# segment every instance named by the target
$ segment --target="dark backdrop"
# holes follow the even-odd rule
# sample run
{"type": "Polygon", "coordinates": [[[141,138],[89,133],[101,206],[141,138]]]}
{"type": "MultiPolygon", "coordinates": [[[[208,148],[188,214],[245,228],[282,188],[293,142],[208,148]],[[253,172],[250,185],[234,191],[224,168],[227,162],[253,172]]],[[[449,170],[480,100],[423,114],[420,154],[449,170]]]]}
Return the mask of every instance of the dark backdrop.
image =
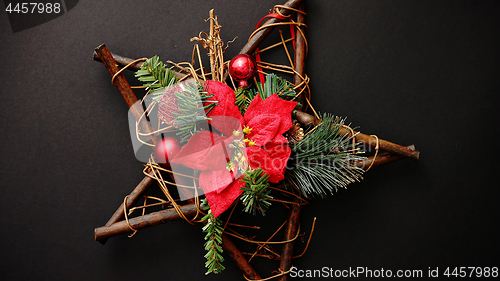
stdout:
{"type": "MultiPolygon", "coordinates": [[[[315,199],[302,211],[302,230],[308,234],[313,218],[317,217],[316,229],[307,254],[293,263],[300,269],[367,267],[371,269],[422,269],[426,275],[428,269],[465,266],[498,267],[500,193],[496,179],[499,172],[497,161],[499,62],[499,3],[492,1],[315,1],[306,3],[309,47],[306,70],[311,79],[314,106],[317,110],[343,116],[365,133],[405,145],[414,144],[421,153],[421,161],[405,160],[372,170],[365,175],[365,180],[324,199],[315,199]]],[[[103,65],[92,60],[93,48],[105,42],[112,52],[133,58],[159,55],[163,60],[190,61],[192,48],[189,39],[209,29],[204,20],[213,7],[223,27],[222,36],[225,41],[240,37],[225,51],[227,60],[238,53],[257,23],[277,1],[80,1],[71,11],[42,25],[13,33],[4,6],[0,14],[0,48],[1,52],[0,85],[1,182],[0,195],[0,275],[3,280],[243,280],[241,274],[228,257],[223,274],[205,276],[203,237],[200,227],[178,222],[143,230],[131,239],[123,236],[110,239],[104,246],[94,241],[93,229],[104,224],[126,196],[142,178],[142,165],[134,158],[128,130],[126,106],[103,65]]],[[[258,260],[256,264],[262,276],[271,276],[269,270],[279,268],[277,263],[258,260]]],[[[268,221],[278,227],[286,216],[281,207],[275,207],[268,221]]],[[[126,76],[135,85],[132,73],[126,76]]]]}

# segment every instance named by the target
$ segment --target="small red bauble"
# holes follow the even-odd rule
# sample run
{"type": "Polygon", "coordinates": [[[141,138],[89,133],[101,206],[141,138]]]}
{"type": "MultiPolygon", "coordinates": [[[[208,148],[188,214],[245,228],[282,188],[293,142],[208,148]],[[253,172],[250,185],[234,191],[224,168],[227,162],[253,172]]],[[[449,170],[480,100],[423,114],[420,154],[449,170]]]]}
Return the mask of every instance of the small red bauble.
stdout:
{"type": "Polygon", "coordinates": [[[163,93],[159,102],[158,111],[158,115],[161,121],[166,123],[174,127],[174,121],[176,117],[180,112],[176,98],[175,93],[184,90],[181,84],[177,84],[173,86],[166,89],[164,93],[163,93]]]}
{"type": "Polygon", "coordinates": [[[170,161],[179,153],[180,149],[180,144],[178,139],[174,137],[168,136],[170,137],[165,137],[159,141],[156,145],[154,149],[154,153],[156,162],[162,167],[166,169],[170,169],[170,161]]]}
{"type": "Polygon", "coordinates": [[[229,66],[229,72],[232,77],[239,82],[239,87],[248,87],[248,80],[254,76],[257,71],[257,66],[254,58],[249,55],[245,54],[239,54],[231,59],[229,66]]]}

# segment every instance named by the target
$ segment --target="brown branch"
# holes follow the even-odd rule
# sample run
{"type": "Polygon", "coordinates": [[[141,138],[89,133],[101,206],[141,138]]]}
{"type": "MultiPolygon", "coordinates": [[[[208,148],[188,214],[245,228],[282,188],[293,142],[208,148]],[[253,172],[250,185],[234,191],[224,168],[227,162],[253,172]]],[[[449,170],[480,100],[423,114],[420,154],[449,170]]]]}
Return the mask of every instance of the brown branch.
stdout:
{"type": "Polygon", "coordinates": [[[227,234],[222,234],[222,245],[225,253],[226,253],[231,257],[238,267],[248,279],[253,280],[260,280],[261,278],[255,270],[247,261],[227,234]]]}
{"type": "MultiPolygon", "coordinates": [[[[129,195],[126,202],[126,208],[128,209],[134,205],[140,197],[151,185],[154,181],[154,179],[148,176],[146,176],[134,189],[129,195]]],[[[123,202],[122,204],[108,221],[108,222],[104,225],[109,226],[119,221],[123,216],[124,215],[123,210],[123,202]]],[[[154,176],[152,172],[148,173],[152,176],[154,176]]]]}
{"type": "MultiPolygon", "coordinates": [[[[138,100],[125,77],[121,73],[115,77],[115,83],[127,104],[137,120],[139,120],[141,115],[143,114],[142,107],[138,106],[134,106],[138,100]]],[[[94,59],[97,58],[103,63],[112,77],[119,71],[117,63],[111,53],[103,43],[94,50],[94,59]]],[[[125,203],[127,208],[131,207],[153,182],[153,178],[146,176],[136,187],[129,196],[125,203]]],[[[116,223],[123,217],[123,202],[122,204],[108,221],[105,227],[110,227],[116,223]]],[[[141,121],[141,127],[147,132],[151,132],[154,130],[146,123],[141,121]]],[[[122,62],[127,64],[131,62],[132,60],[124,58],[117,58],[122,62]]],[[[105,243],[106,237],[98,240],[102,243],[105,243]]],[[[151,138],[152,143],[156,142],[156,138],[151,138]]]]}
{"type": "MultiPolygon", "coordinates": [[[[138,100],[128,82],[121,72],[120,74],[115,77],[114,81],[114,85],[118,88],[129,108],[131,112],[138,121],[141,120],[140,124],[142,131],[146,133],[150,133],[154,131],[148,123],[141,119],[141,117],[144,113],[142,106],[136,104],[138,100]]],[[[94,52],[101,60],[112,77],[114,77],[116,73],[120,71],[117,64],[108,48],[103,44],[96,48],[94,52]]],[[[149,140],[154,144],[156,144],[156,137],[150,137],[149,140]]]]}
{"type": "MultiPolygon", "coordinates": [[[[114,84],[119,90],[128,106],[138,121],[143,113],[136,107],[133,105],[138,101],[134,93],[125,77],[120,73],[114,80],[114,84]]],[[[100,59],[101,60],[112,77],[120,70],[117,64],[112,55],[106,46],[102,44],[95,49],[95,52],[100,59]]]]}
{"type": "MultiPolygon", "coordinates": [[[[137,201],[146,191],[151,185],[155,181],[151,177],[147,176],[134,188],[127,198],[126,205],[126,209],[128,209],[134,205],[137,201]]],[[[124,215],[124,208],[123,202],[104,226],[108,227],[119,221],[124,215]]],[[[98,241],[103,244],[108,240],[106,239],[102,239],[98,241]]],[[[153,176],[152,172],[148,173],[153,176]]]]}
{"type": "MultiPolygon", "coordinates": [[[[358,161],[354,164],[358,167],[363,168],[369,167],[373,161],[373,163],[372,168],[400,160],[405,159],[405,158],[399,155],[389,154],[391,153],[385,152],[381,152],[383,153],[379,153],[376,157],[372,156],[368,158],[365,160],[358,161]]],[[[406,148],[410,150],[415,150],[415,146],[414,145],[410,145],[406,147],[406,148]]]]}
{"type": "MultiPolygon", "coordinates": [[[[116,64],[121,67],[124,67],[128,65],[134,61],[133,59],[121,56],[117,54],[110,52],[113,59],[115,59],[116,64]]],[[[127,70],[136,71],[140,69],[144,62],[140,61],[133,64],[127,67],[127,70]]],[[[103,62],[99,56],[98,55],[96,51],[94,51],[93,56],[94,61],[103,62]]],[[[176,75],[178,79],[180,79],[184,78],[187,74],[176,72],[175,71],[175,75],[176,75]]]]}
{"type": "MultiPolygon", "coordinates": [[[[388,152],[394,154],[401,156],[405,158],[410,158],[415,160],[419,160],[419,151],[415,150],[408,149],[408,148],[385,140],[379,139],[378,143],[380,149],[388,152]]],[[[294,117],[302,124],[306,126],[318,125],[322,121],[314,116],[307,113],[301,111],[295,110],[293,113],[294,117]]],[[[376,147],[377,143],[376,138],[362,133],[357,133],[356,138],[359,141],[372,147],[376,147]]],[[[340,131],[342,133],[350,133],[349,129],[343,127],[340,131]]]]}
{"type": "MultiPolygon", "coordinates": [[[[177,212],[173,209],[169,209],[130,219],[129,220],[130,227],[126,221],[115,222],[123,216],[123,203],[119,210],[118,209],[105,226],[95,229],[95,241],[104,241],[108,238],[126,233],[131,232],[130,225],[134,230],[139,230],[144,228],[179,219],[181,218],[177,212]]],[[[227,254],[232,258],[243,273],[249,278],[253,280],[259,280],[261,278],[243,256],[228,236],[224,234],[222,245],[227,254]]],[[[94,52],[94,59],[103,62],[112,76],[119,70],[117,64],[123,66],[127,65],[134,60],[113,54],[107,49],[105,45],[100,45],[94,52]]],[[[133,105],[137,99],[125,78],[120,73],[115,80],[120,86],[118,87],[129,107],[133,105]]],[[[149,176],[146,176],[130,195],[126,203],[127,207],[131,206],[141,195],[153,181],[149,176]]],[[[197,213],[197,209],[194,203],[180,207],[183,213],[186,217],[193,216],[197,213]]],[[[128,67],[132,70],[138,70],[142,64],[140,61],[128,67]]],[[[133,116],[141,116],[142,112],[136,112],[133,116]]]]}
{"type": "MultiPolygon", "coordinates": [[[[144,228],[180,219],[181,217],[174,208],[169,208],[171,209],[164,210],[133,218],[129,219],[129,223],[132,228],[136,230],[140,230],[144,228]]],[[[96,228],[94,232],[96,241],[99,241],[122,234],[128,233],[132,231],[126,221],[120,221],[109,226],[105,226],[96,228]]],[[[189,204],[180,207],[183,214],[187,217],[191,217],[197,214],[197,209],[195,204],[189,204]]]]}
{"type": "MultiPolygon", "coordinates": [[[[305,33],[305,28],[297,26],[302,32],[296,32],[295,39],[295,51],[294,64],[295,70],[298,74],[294,74],[294,84],[296,85],[301,84],[302,80],[301,76],[304,77],[305,69],[305,59],[307,55],[305,43],[305,38],[301,35],[305,33]]],[[[297,23],[305,23],[305,15],[301,13],[297,13],[297,20],[296,18],[297,23]]],[[[301,105],[301,109],[305,107],[304,101],[304,96],[305,95],[301,94],[298,99],[298,100],[301,105]]],[[[305,10],[304,3],[303,2],[299,7],[300,12],[305,10]]],[[[300,87],[298,90],[300,93],[300,87]]]]}
{"type": "MultiPolygon", "coordinates": [[[[246,45],[241,49],[240,54],[245,54],[252,55],[258,47],[270,33],[274,30],[275,26],[269,26],[271,27],[265,28],[258,32],[252,37],[248,41],[246,45]]],[[[303,0],[289,0],[282,6],[293,8],[297,8],[303,0]]],[[[279,22],[280,20],[276,18],[271,18],[265,22],[262,26],[273,24],[279,22]]],[[[281,8],[280,13],[286,16],[292,13],[287,9],[281,8]]]]}
{"type": "MultiPolygon", "coordinates": [[[[134,60],[130,58],[125,57],[112,53],[111,52],[112,57],[119,66],[123,67],[133,62],[134,60]]],[[[141,62],[137,62],[129,66],[128,69],[136,71],[139,70],[143,63],[142,60],[141,62]]],[[[100,62],[103,62],[96,51],[94,51],[93,55],[93,59],[100,62]]]]}
{"type": "MultiPolygon", "coordinates": [[[[296,236],[299,226],[299,220],[301,209],[300,200],[296,198],[289,212],[288,217],[288,222],[285,231],[284,240],[289,240],[296,236]]],[[[285,244],[282,251],[280,264],[280,268],[282,272],[286,272],[290,269],[292,262],[293,255],[293,251],[295,240],[285,244]]],[[[278,278],[279,281],[284,281],[288,280],[288,275],[283,275],[278,278]]]]}

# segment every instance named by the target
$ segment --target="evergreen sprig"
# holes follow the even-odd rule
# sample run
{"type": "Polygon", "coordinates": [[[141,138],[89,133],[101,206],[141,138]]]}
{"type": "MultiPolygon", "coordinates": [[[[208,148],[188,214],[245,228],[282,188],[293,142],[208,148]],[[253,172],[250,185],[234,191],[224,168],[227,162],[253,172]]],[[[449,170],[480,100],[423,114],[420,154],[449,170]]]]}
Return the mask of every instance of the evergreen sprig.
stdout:
{"type": "Polygon", "coordinates": [[[244,212],[256,214],[257,210],[263,215],[265,215],[265,211],[268,209],[271,204],[268,200],[274,198],[268,194],[270,194],[270,190],[268,188],[270,185],[268,181],[269,175],[263,172],[261,168],[254,170],[249,170],[239,179],[244,182],[245,182],[245,186],[240,189],[244,191],[240,198],[245,208],[244,207],[244,212]]]}
{"type": "Polygon", "coordinates": [[[226,268],[221,264],[224,260],[222,255],[223,249],[221,245],[222,243],[222,234],[224,230],[222,222],[219,218],[215,218],[210,210],[207,215],[202,218],[202,220],[207,222],[203,228],[203,232],[207,233],[205,237],[206,242],[205,245],[205,250],[208,252],[204,255],[207,260],[205,266],[207,268],[207,272],[205,274],[213,273],[217,274],[223,271],[226,268]]]}
{"type": "Polygon", "coordinates": [[[281,98],[285,100],[289,100],[293,99],[297,95],[291,84],[286,80],[279,77],[272,73],[267,75],[266,76],[266,80],[264,86],[259,82],[257,83],[256,88],[242,87],[238,88],[235,94],[236,96],[236,104],[239,108],[241,113],[244,114],[249,105],[256,95],[259,94],[263,100],[272,95],[277,94],[281,98]]]}
{"type": "Polygon", "coordinates": [[[135,74],[139,81],[144,82],[144,86],[151,90],[151,93],[149,93],[159,99],[158,95],[162,93],[162,88],[168,87],[178,82],[178,79],[174,72],[169,68],[160,60],[158,56],[154,56],[144,62],[139,70],[135,74]]]}
{"type": "Polygon", "coordinates": [[[186,142],[193,135],[199,132],[200,128],[211,119],[205,116],[216,106],[217,102],[207,100],[214,96],[203,91],[203,87],[196,83],[185,83],[185,89],[175,93],[175,97],[178,107],[178,113],[174,114],[176,118],[174,119],[173,124],[180,129],[177,133],[181,142],[186,142]]]}
{"type": "Polygon", "coordinates": [[[345,188],[349,183],[362,179],[363,169],[355,166],[354,162],[365,158],[357,154],[362,153],[357,146],[353,148],[352,140],[353,136],[349,136],[349,132],[341,132],[345,119],[328,114],[324,114],[322,118],[323,122],[312,130],[299,142],[292,149],[292,154],[288,163],[293,168],[286,171],[290,174],[290,179],[299,190],[306,195],[318,195],[322,197],[337,190],[340,186],[345,188]]]}
{"type": "Polygon", "coordinates": [[[277,76],[272,73],[267,75],[266,76],[266,80],[264,86],[259,82],[257,84],[257,88],[258,92],[263,100],[272,95],[275,94],[286,100],[292,99],[296,94],[296,93],[291,84],[287,80],[277,76]]]}
{"type": "Polygon", "coordinates": [[[241,113],[244,114],[249,105],[256,95],[258,94],[255,89],[247,87],[240,87],[235,93],[236,98],[236,102],[235,103],[238,107],[241,113]]]}

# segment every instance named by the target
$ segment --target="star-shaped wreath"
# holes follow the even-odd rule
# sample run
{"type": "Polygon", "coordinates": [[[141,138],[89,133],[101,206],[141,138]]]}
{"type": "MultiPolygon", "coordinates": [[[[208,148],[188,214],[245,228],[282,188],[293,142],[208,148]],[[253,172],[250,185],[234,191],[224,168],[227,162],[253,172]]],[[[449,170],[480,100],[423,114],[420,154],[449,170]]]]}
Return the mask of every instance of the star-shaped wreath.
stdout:
{"type": "MultiPolygon", "coordinates": [[[[269,18],[265,23],[261,21],[240,54],[228,62],[223,59],[224,45],[220,37],[221,28],[212,10],[209,15],[210,32],[192,38],[209,52],[210,72],[202,67],[199,45],[195,45],[193,52],[198,54],[199,67],[195,68],[194,63],[163,63],[157,57],[132,60],[113,54],[103,44],[95,49],[94,58],[103,62],[111,75],[113,84],[117,86],[130,108],[131,135],[137,158],[145,163],[145,178],[127,197],[106,225],[95,230],[95,239],[104,243],[109,237],[130,232],[134,234],[142,228],[182,218],[191,224],[202,223],[206,242],[207,273],[219,273],[224,269],[222,252],[227,253],[238,265],[247,280],[262,280],[249,263],[255,256],[281,260],[279,271],[273,276],[285,280],[290,272],[294,243],[299,234],[298,222],[301,208],[308,198],[315,196],[323,197],[353,182],[361,180],[363,173],[373,167],[404,158],[418,159],[420,153],[412,146],[405,147],[355,131],[344,123],[345,119],[327,113],[319,115],[310,104],[309,78],[304,72],[304,62],[307,51],[302,0],[291,0],[283,5],[276,6],[264,19],[269,18]],[[287,221],[266,242],[253,240],[233,228],[230,220],[233,212],[240,205],[245,212],[263,216],[273,202],[283,203],[290,209],[287,221]],[[280,29],[281,42],[272,46],[283,46],[289,57],[287,44],[291,42],[295,57],[290,66],[278,65],[262,61],[259,54],[270,48],[257,49],[274,27],[290,26],[290,39],[284,39],[280,29]],[[121,71],[132,68],[147,91],[145,97],[139,101],[121,71]],[[256,250],[248,259],[237,249],[230,236],[256,245],[256,250]],[[146,191],[156,181],[166,198],[147,196],[146,191]],[[270,241],[282,227],[285,233],[283,241],[270,241]],[[281,256],[271,249],[270,244],[283,244],[281,256]],[[293,83],[279,76],[275,72],[293,75],[293,83]],[[161,205],[162,211],[146,213],[147,208],[161,205]],[[142,215],[129,219],[130,213],[142,209],[142,215]],[[363,151],[374,149],[374,155],[365,158],[363,151]],[[180,201],[171,192],[172,186],[178,189],[180,201]],[[144,201],[142,206],[133,207],[142,196],[144,201]]],[[[240,227],[250,227],[240,223],[240,227]]]]}

